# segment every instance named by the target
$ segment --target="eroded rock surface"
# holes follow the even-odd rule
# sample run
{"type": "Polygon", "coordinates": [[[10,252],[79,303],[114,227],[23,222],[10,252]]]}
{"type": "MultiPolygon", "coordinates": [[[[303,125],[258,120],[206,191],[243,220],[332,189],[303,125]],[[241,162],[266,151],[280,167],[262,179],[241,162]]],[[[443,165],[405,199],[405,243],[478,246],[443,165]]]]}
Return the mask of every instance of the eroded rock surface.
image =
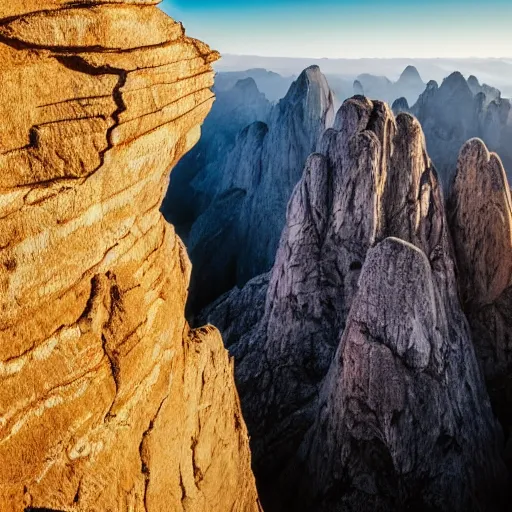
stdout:
{"type": "Polygon", "coordinates": [[[19,512],[24,509],[82,510],[185,511],[259,511],[250,458],[247,435],[232,377],[233,368],[218,333],[211,327],[191,331],[183,316],[191,268],[183,244],[159,212],[170,169],[199,138],[200,125],[211,107],[213,75],[210,63],[219,56],[202,43],[185,36],[183,27],[154,6],[155,1],[26,1],[1,3],[0,12],[0,109],[3,128],[0,143],[0,499],[0,510],[19,512]]]}
{"type": "Polygon", "coordinates": [[[512,204],[509,185],[502,163],[497,155],[488,151],[482,140],[475,139],[466,143],[460,153],[457,171],[450,200],[450,221],[458,263],[460,289],[464,308],[471,326],[477,352],[481,360],[494,407],[509,437],[512,432],[512,415],[510,408],[512,393],[512,321],[510,313],[512,309],[512,204]]]}
{"type": "MultiPolygon", "coordinates": [[[[242,337],[229,348],[237,359],[237,380],[249,429],[257,473],[267,509],[326,510],[406,510],[409,505],[419,510],[477,510],[494,500],[503,481],[503,465],[499,455],[500,432],[494,419],[471,341],[471,335],[458,298],[454,260],[439,181],[425,147],[425,139],[418,121],[408,114],[394,116],[386,104],[357,96],[345,102],[337,115],[333,129],[326,131],[316,153],[310,156],[288,206],[287,221],[270,278],[264,306],[252,318],[262,317],[251,329],[247,320],[226,328],[242,337]],[[395,250],[370,252],[382,263],[368,262],[368,252],[388,236],[401,239],[395,250]],[[483,492],[476,475],[496,486],[489,493],[483,492]],[[344,350],[350,345],[352,361],[343,366],[344,350]],[[359,337],[355,331],[365,322],[369,324],[359,337]],[[372,316],[363,322],[363,317],[372,307],[372,316]],[[417,304],[407,298],[418,295],[417,304]]],[[[239,297],[258,296],[252,280],[250,291],[232,292],[207,311],[209,317],[225,318],[239,297]]]]}
{"type": "Polygon", "coordinates": [[[503,510],[505,477],[496,427],[465,323],[459,309],[446,300],[452,300],[425,254],[416,247],[396,238],[388,238],[368,253],[343,336],[320,395],[317,420],[301,449],[305,460],[304,483],[298,488],[307,490],[311,496],[298,502],[297,509],[325,511],[376,511],[435,510],[454,511],[503,510]]]}
{"type": "Polygon", "coordinates": [[[241,286],[254,277],[269,271],[274,263],[280,236],[285,223],[287,205],[294,187],[301,177],[304,164],[309,154],[316,149],[317,142],[326,128],[332,125],[334,115],[333,96],[326,79],[316,65],[304,71],[292,85],[287,95],[272,109],[268,123],[256,122],[242,130],[233,149],[218,165],[214,173],[212,169],[204,169],[199,177],[218,193],[208,208],[195,222],[191,229],[188,244],[194,266],[203,271],[192,273],[190,311],[196,313],[236,285],[241,286]],[[213,213],[225,208],[226,197],[230,197],[237,212],[227,222],[213,213]],[[235,204],[231,192],[233,188],[246,191],[243,198],[240,194],[235,204]]]}

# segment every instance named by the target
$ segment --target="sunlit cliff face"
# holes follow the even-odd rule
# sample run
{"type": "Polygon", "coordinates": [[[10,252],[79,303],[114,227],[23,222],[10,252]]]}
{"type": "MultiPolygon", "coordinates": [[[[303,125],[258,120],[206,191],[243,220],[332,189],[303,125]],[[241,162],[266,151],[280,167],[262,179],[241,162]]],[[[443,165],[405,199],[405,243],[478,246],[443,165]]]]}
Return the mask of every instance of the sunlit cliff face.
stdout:
{"type": "Polygon", "coordinates": [[[211,62],[219,56],[204,44],[186,36],[182,27],[148,1],[77,2],[71,8],[59,0],[27,1],[0,4],[0,112],[3,125],[0,150],[0,510],[21,510],[27,507],[61,510],[186,510],[258,510],[247,439],[227,355],[215,328],[191,331],[183,318],[190,268],[184,246],[159,212],[171,168],[198,139],[201,125],[213,102],[211,62]]]}

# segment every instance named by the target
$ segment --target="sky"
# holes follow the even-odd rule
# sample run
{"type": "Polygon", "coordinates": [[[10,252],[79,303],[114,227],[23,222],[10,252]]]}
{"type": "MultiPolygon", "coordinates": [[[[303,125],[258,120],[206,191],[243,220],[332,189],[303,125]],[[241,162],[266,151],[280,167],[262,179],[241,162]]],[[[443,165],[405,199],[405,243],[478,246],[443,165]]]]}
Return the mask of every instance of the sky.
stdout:
{"type": "Polygon", "coordinates": [[[287,57],[341,58],[386,58],[409,57],[421,58],[512,57],[512,0],[278,0],[164,0],[160,6],[175,19],[183,22],[189,35],[203,40],[213,48],[225,54],[253,55],[287,57]]]}

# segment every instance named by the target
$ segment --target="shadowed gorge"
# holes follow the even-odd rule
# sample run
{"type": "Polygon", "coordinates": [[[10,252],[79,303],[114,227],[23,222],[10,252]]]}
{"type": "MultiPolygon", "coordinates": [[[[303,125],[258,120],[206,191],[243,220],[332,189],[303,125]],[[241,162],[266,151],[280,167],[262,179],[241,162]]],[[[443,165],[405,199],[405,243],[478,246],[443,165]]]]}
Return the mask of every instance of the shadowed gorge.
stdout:
{"type": "MultiPolygon", "coordinates": [[[[183,183],[172,179],[163,211],[172,219],[174,210],[179,215],[181,203],[172,204],[172,198],[176,195],[185,196],[190,204],[196,204],[197,212],[189,231],[183,232],[195,269],[192,276],[189,308],[191,316],[236,285],[241,286],[254,277],[270,270],[273,264],[280,235],[285,222],[286,206],[293,188],[300,178],[306,157],[315,149],[319,137],[332,123],[334,115],[334,99],[326,79],[315,65],[304,71],[291,86],[286,96],[268,112],[258,107],[259,114],[254,114],[254,122],[241,130],[229,152],[225,146],[204,166],[200,167],[190,184],[187,193],[183,183]]],[[[257,104],[258,92],[253,81],[247,79],[236,84],[229,97],[231,108],[239,95],[247,101],[244,118],[249,116],[257,104]]],[[[214,138],[207,137],[204,145],[216,146],[215,139],[238,124],[238,117],[231,123],[231,115],[215,125],[216,133],[214,138]]],[[[182,170],[198,169],[195,164],[191,167],[184,162],[182,170]]]]}
{"type": "Polygon", "coordinates": [[[248,437],[233,379],[233,367],[217,330],[210,326],[193,330],[186,323],[184,312],[191,267],[183,244],[159,212],[171,167],[199,140],[200,126],[213,104],[211,63],[220,56],[206,45],[185,35],[184,28],[157,8],[155,0],[98,1],[25,0],[21,2],[0,2],[0,109],[3,126],[0,148],[0,509],[4,511],[37,510],[258,511],[260,507],[251,468],[248,437]]]}

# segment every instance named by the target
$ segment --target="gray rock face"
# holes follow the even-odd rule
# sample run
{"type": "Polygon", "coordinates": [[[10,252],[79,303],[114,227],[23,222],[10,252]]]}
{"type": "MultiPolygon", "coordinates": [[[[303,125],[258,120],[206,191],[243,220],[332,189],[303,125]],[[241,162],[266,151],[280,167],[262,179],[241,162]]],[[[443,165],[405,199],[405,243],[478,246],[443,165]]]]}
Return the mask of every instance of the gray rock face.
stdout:
{"type": "Polygon", "coordinates": [[[492,415],[475,359],[466,325],[459,310],[449,301],[451,292],[433,271],[432,264],[420,249],[399,239],[388,238],[371,250],[367,256],[345,330],[331,368],[320,393],[317,419],[301,449],[306,462],[303,489],[307,489],[309,496],[298,503],[298,510],[335,511],[396,511],[415,510],[458,511],[499,510],[502,502],[503,469],[492,415]]]}
{"type": "Polygon", "coordinates": [[[214,190],[217,195],[213,200],[208,211],[196,220],[191,231],[189,246],[194,267],[202,269],[200,286],[193,285],[198,280],[192,279],[190,311],[196,312],[216,298],[236,285],[242,286],[253,277],[269,271],[274,262],[280,235],[285,223],[286,207],[293,189],[300,178],[306,158],[315,148],[320,135],[332,124],[334,115],[333,97],[326,80],[317,66],[313,66],[304,71],[291,87],[286,97],[273,108],[267,124],[255,123],[241,132],[233,149],[215,172],[207,169],[193,181],[195,185],[201,178],[203,190],[214,190]],[[225,199],[224,193],[232,188],[243,189],[246,193],[227,227],[224,217],[212,215],[212,211],[218,211],[225,199]],[[206,242],[209,248],[208,252],[194,247],[203,247],[206,242]]]}
{"type": "MultiPolygon", "coordinates": [[[[230,349],[237,361],[236,372],[245,417],[249,427],[256,471],[267,510],[405,510],[413,505],[417,510],[475,510],[490,497],[487,493],[471,498],[482,490],[474,475],[480,475],[480,482],[500,482],[502,463],[498,455],[499,435],[479,371],[467,323],[458,301],[453,258],[442,196],[419,123],[407,113],[395,118],[387,105],[356,96],[342,105],[332,129],[326,131],[315,153],[307,161],[303,176],[294,190],[263,307],[253,282],[243,299],[258,295],[259,299],[249,320],[223,328],[235,332],[230,349]],[[394,241],[378,242],[393,236],[415,245],[394,241]]],[[[231,300],[236,301],[242,292],[225,296],[218,310],[211,308],[206,316],[227,319],[231,300]]],[[[499,494],[493,487],[490,496],[499,494]]]]}
{"type": "Polygon", "coordinates": [[[465,144],[460,153],[457,170],[450,201],[450,222],[458,264],[461,297],[473,334],[474,341],[485,375],[493,404],[508,437],[512,435],[512,385],[510,381],[512,362],[512,206],[509,186],[502,163],[497,155],[489,152],[481,140],[475,139],[465,144]]]}
{"type": "Polygon", "coordinates": [[[400,97],[393,102],[392,106],[392,110],[395,115],[397,115],[402,112],[409,112],[410,110],[409,104],[406,98],[402,97],[400,97]]]}
{"type": "Polygon", "coordinates": [[[510,120],[510,103],[506,100],[502,100],[492,88],[483,88],[472,79],[468,83],[460,73],[454,73],[445,79],[439,88],[435,82],[429,82],[425,91],[411,110],[421,123],[426,137],[428,150],[438,170],[445,192],[449,189],[457,164],[457,158],[461,147],[469,138],[480,137],[495,151],[499,153],[507,166],[512,167],[512,147],[509,142],[512,138],[512,124],[510,120]]]}
{"type": "Polygon", "coordinates": [[[196,319],[197,323],[212,324],[222,331],[225,346],[229,348],[236,343],[260,321],[263,315],[270,277],[270,272],[253,278],[241,288],[235,287],[202,310],[196,319]]]}
{"type": "Polygon", "coordinates": [[[493,101],[499,101],[501,98],[501,93],[498,89],[493,87],[486,84],[481,85],[477,77],[471,75],[467,81],[470,89],[474,95],[481,93],[483,93],[485,97],[485,101],[487,104],[493,101]]]}

